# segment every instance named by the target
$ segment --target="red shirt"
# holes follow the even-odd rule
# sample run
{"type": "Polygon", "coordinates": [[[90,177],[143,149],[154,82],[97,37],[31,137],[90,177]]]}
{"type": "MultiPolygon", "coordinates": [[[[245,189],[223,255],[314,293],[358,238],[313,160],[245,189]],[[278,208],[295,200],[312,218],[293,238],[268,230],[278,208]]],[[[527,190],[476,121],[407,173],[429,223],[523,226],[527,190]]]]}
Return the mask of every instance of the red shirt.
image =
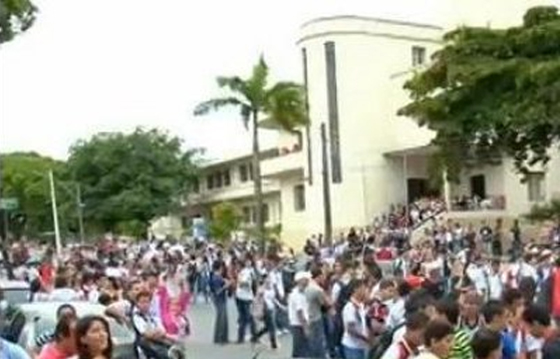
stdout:
{"type": "Polygon", "coordinates": [[[67,354],[60,350],[59,349],[55,343],[51,343],[49,344],[48,344],[42,349],[40,354],[37,359],[65,359],[71,356],[67,354]]]}

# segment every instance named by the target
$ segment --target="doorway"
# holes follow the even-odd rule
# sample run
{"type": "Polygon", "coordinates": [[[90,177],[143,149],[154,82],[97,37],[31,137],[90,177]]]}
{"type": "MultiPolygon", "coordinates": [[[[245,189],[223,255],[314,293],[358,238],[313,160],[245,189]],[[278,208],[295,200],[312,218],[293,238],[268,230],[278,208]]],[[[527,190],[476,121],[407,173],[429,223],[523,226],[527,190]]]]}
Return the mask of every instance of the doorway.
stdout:
{"type": "Polygon", "coordinates": [[[472,197],[476,196],[482,199],[486,199],[486,195],[485,176],[483,175],[477,175],[475,176],[471,176],[470,180],[471,194],[472,197]]]}

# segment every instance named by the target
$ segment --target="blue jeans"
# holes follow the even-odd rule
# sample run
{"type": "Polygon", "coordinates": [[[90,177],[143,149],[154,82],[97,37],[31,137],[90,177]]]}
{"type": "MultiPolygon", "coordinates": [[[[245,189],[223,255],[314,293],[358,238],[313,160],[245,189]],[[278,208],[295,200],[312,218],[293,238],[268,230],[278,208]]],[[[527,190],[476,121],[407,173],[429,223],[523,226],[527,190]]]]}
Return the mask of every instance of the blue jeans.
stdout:
{"type": "Polygon", "coordinates": [[[344,355],[345,359],[366,359],[366,349],[352,348],[346,346],[343,346],[344,355]]]}
{"type": "Polygon", "coordinates": [[[326,358],[326,348],[325,329],[324,324],[322,318],[320,320],[310,323],[310,327],[309,350],[309,358],[318,359],[322,359],[326,358]]]}
{"type": "Polygon", "coordinates": [[[254,337],[256,333],[256,327],[254,319],[252,316],[251,309],[252,301],[248,300],[236,299],[238,314],[238,335],[237,342],[240,343],[244,342],[244,339],[247,327],[250,329],[251,337],[254,337]]]}
{"type": "Polygon", "coordinates": [[[293,343],[292,348],[292,358],[309,358],[309,341],[307,336],[305,332],[301,326],[293,326],[291,327],[293,343]]]}

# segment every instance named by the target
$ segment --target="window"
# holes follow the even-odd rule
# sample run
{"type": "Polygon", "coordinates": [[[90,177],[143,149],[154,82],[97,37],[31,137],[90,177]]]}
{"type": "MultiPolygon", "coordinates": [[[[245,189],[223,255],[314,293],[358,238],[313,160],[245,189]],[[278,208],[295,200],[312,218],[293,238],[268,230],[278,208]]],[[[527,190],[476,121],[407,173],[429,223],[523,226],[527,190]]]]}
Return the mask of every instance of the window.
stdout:
{"type": "Polygon", "coordinates": [[[303,184],[294,187],[294,209],[296,212],[300,212],[305,210],[306,205],[305,198],[305,188],[303,184]]]}
{"type": "Polygon", "coordinates": [[[414,66],[418,66],[424,64],[426,61],[426,48],[418,46],[413,46],[412,49],[412,65],[414,66]]]}
{"type": "Polygon", "coordinates": [[[214,174],[214,184],[216,188],[221,188],[222,186],[222,173],[220,172],[218,172],[214,174]]]}
{"type": "Polygon", "coordinates": [[[214,187],[214,179],[213,175],[208,175],[206,179],[207,181],[207,188],[208,190],[212,190],[214,187]]]}
{"type": "Polygon", "coordinates": [[[269,208],[268,204],[263,204],[262,211],[263,223],[265,223],[269,222],[270,218],[269,208]]]}
{"type": "Polygon", "coordinates": [[[254,180],[254,174],[253,167],[252,163],[250,164],[248,164],[248,168],[249,178],[251,181],[254,180]]]}
{"type": "Polygon", "coordinates": [[[228,169],[223,172],[223,182],[224,186],[230,186],[231,184],[230,170],[228,169]]]}
{"type": "Polygon", "coordinates": [[[540,202],[546,200],[545,187],[545,174],[542,172],[533,172],[527,174],[527,180],[528,198],[530,202],[540,202]]]}
{"type": "Polygon", "coordinates": [[[249,177],[248,176],[248,170],[247,165],[244,164],[239,166],[240,180],[242,182],[247,182],[249,177]]]}
{"type": "Polygon", "coordinates": [[[247,224],[248,224],[252,222],[251,208],[247,206],[244,206],[242,209],[243,218],[243,222],[247,224]]]}
{"type": "Polygon", "coordinates": [[[340,143],[339,120],[338,95],[337,90],[337,72],[336,53],[335,42],[327,42],[324,44],[326,67],[327,93],[328,117],[328,121],[330,141],[330,155],[332,174],[332,183],[342,183],[342,173],[341,158],[340,143]]]}
{"type": "Polygon", "coordinates": [[[200,186],[199,179],[197,178],[195,178],[191,184],[192,188],[191,188],[193,193],[199,193],[200,191],[200,186]]]}

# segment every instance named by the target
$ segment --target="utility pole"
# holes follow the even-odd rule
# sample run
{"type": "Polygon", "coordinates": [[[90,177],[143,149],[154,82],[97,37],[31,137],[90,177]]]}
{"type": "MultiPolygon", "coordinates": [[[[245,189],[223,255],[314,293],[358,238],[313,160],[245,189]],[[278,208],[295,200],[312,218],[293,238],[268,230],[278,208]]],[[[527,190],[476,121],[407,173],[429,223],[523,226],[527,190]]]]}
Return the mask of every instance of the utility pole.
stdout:
{"type": "Polygon", "coordinates": [[[328,157],[327,148],[326,127],[325,123],[321,123],[321,137],[322,159],[322,170],[323,190],[324,212],[324,230],[325,240],[328,246],[332,246],[332,217],[331,208],[330,187],[329,174],[328,157]]]}
{"type": "Polygon", "coordinates": [[[76,186],[76,191],[77,211],[79,224],[80,240],[82,244],[85,242],[85,233],[83,215],[83,208],[84,206],[82,202],[81,193],[81,188],[79,183],[77,183],[76,186]]]}
{"type": "Polygon", "coordinates": [[[55,243],[57,256],[60,258],[61,252],[61,239],[58,218],[58,212],[57,208],[56,195],[54,179],[53,171],[51,170],[49,173],[50,187],[51,197],[52,209],[53,221],[55,237],[55,243]]]}

